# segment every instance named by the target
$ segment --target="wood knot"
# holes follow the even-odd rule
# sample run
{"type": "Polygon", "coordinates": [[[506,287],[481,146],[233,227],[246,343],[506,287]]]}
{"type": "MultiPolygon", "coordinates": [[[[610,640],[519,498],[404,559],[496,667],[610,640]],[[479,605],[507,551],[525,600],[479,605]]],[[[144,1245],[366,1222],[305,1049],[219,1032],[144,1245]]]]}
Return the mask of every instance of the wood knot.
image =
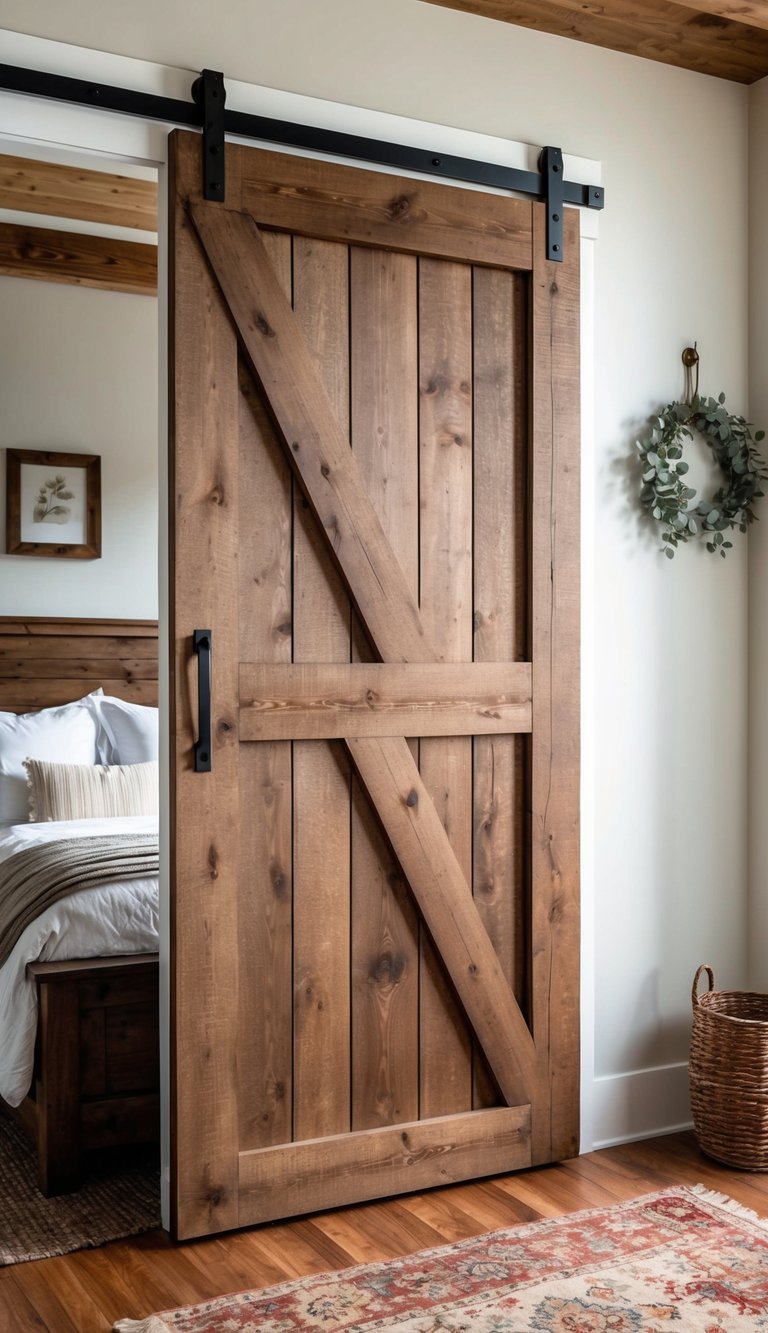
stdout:
{"type": "Polygon", "coordinates": [[[292,631],[292,623],[290,619],[287,619],[276,626],[277,633],[288,637],[292,631]]]}
{"type": "Polygon", "coordinates": [[[411,201],[409,197],[405,195],[401,195],[394,199],[389,207],[389,215],[392,220],[404,220],[408,218],[411,208],[411,201]]]}
{"type": "Polygon", "coordinates": [[[370,707],[374,706],[377,698],[377,693],[371,688],[367,688],[365,698],[366,702],[370,707]]]}
{"type": "Polygon", "coordinates": [[[551,296],[558,295],[559,289],[557,282],[553,279],[550,284],[549,288],[549,292],[551,296]]]}
{"type": "Polygon", "coordinates": [[[477,965],[471,962],[468,967],[468,972],[472,975],[476,975],[478,971],[477,965]]]}
{"type": "Polygon", "coordinates": [[[294,452],[299,452],[300,448],[300,445],[298,441],[293,441],[291,447],[294,452]]]}
{"type": "Polygon", "coordinates": [[[405,801],[406,806],[410,808],[416,807],[418,803],[418,794],[415,789],[411,789],[406,798],[405,801]]]}
{"type": "Polygon", "coordinates": [[[215,881],[218,877],[218,854],[215,846],[211,844],[208,851],[208,862],[210,878],[215,881]]]}
{"type": "Polygon", "coordinates": [[[224,496],[223,489],[218,483],[210,490],[208,498],[210,503],[220,506],[224,504],[224,496]]]}
{"type": "Polygon", "coordinates": [[[255,316],[255,321],[256,327],[264,336],[273,338],[277,335],[266,319],[261,313],[257,312],[255,316]]]}
{"type": "Polygon", "coordinates": [[[406,965],[404,957],[387,952],[382,953],[373,959],[369,973],[369,979],[378,985],[384,987],[393,986],[399,983],[404,974],[406,965]]]}
{"type": "Polygon", "coordinates": [[[330,477],[330,466],[326,463],[322,463],[320,469],[322,476],[326,479],[330,477]]]}

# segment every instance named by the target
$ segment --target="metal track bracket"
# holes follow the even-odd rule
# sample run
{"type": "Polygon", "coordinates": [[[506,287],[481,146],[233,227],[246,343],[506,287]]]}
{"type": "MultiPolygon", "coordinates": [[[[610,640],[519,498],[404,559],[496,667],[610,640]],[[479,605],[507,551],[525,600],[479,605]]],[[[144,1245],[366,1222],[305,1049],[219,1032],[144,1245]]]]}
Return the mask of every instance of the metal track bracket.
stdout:
{"type": "Polygon", "coordinates": [[[203,144],[203,191],[205,200],[223,201],[225,197],[225,122],[224,118],[226,95],[223,73],[205,69],[192,85],[192,95],[202,114],[203,144]]]}

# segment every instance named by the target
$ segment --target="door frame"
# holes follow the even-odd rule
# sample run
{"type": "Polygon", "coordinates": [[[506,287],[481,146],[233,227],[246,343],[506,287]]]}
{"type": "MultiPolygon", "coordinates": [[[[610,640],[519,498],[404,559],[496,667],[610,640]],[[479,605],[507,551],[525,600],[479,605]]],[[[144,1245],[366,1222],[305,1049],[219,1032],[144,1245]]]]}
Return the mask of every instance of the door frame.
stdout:
{"type": "MultiPolygon", "coordinates": [[[[0,151],[23,156],[29,147],[44,148],[54,158],[69,151],[158,169],[158,248],[160,516],[159,533],[160,630],[161,776],[168,773],[168,622],[167,453],[164,442],[167,438],[167,136],[172,127],[135,118],[0,91],[0,151]]],[[[599,214],[582,207],[580,215],[581,253],[581,695],[581,1151],[591,1150],[593,1139],[594,1020],[594,900],[595,822],[594,799],[595,671],[593,652],[595,614],[593,584],[595,558],[594,521],[596,498],[593,466],[594,406],[594,244],[599,234],[599,214]]],[[[420,146],[534,170],[538,150],[524,143],[230,80],[227,95],[240,110],[420,146]]],[[[7,31],[2,32],[6,61],[82,78],[128,86],[169,97],[186,97],[194,74],[189,71],[7,31]]],[[[162,1213],[166,1228],[170,1218],[169,1177],[169,914],[168,805],[161,801],[161,893],[160,983],[161,991],[162,1213]]],[[[565,175],[592,184],[601,184],[601,163],[564,153],[565,175]]],[[[324,157],[328,155],[280,149],[304,157],[324,157]]],[[[258,146],[258,141],[234,138],[230,141],[258,146]]],[[[485,190],[457,182],[457,188],[485,190]]]]}

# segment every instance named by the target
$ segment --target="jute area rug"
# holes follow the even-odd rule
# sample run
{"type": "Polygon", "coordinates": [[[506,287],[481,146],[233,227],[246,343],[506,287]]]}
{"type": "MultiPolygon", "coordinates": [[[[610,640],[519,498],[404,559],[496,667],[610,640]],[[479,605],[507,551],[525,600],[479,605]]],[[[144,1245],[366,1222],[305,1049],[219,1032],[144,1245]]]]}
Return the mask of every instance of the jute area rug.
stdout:
{"type": "Polygon", "coordinates": [[[751,1333],[768,1328],[768,1224],[734,1203],[699,1186],[669,1189],[627,1203],[501,1231],[385,1263],[377,1263],[289,1282],[266,1290],[243,1292],[137,1321],[119,1321],[112,1333],[292,1333],[296,1330],[323,1330],[327,1333],[359,1333],[390,1329],[405,1333],[589,1333],[717,1333],[751,1333]]]}
{"type": "Polygon", "coordinates": [[[105,1157],[86,1172],[83,1187],[75,1194],[46,1199],[36,1186],[36,1164],[33,1149],[23,1132],[4,1115],[0,1115],[0,1266],[59,1255],[144,1231],[160,1225],[160,1201],[159,1172],[146,1151],[136,1155],[133,1161],[117,1167],[105,1157]]]}

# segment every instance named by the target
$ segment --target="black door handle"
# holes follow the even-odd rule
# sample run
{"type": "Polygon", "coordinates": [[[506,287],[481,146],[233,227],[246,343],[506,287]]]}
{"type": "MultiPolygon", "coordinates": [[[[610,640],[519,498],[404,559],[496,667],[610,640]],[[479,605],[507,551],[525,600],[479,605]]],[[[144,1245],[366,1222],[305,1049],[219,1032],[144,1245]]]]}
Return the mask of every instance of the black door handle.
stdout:
{"type": "Polygon", "coordinates": [[[211,742],[211,702],[212,680],[212,632],[208,629],[196,629],[193,635],[193,648],[198,658],[198,721],[199,737],[194,748],[194,766],[196,772],[210,772],[212,767],[211,742]]]}

